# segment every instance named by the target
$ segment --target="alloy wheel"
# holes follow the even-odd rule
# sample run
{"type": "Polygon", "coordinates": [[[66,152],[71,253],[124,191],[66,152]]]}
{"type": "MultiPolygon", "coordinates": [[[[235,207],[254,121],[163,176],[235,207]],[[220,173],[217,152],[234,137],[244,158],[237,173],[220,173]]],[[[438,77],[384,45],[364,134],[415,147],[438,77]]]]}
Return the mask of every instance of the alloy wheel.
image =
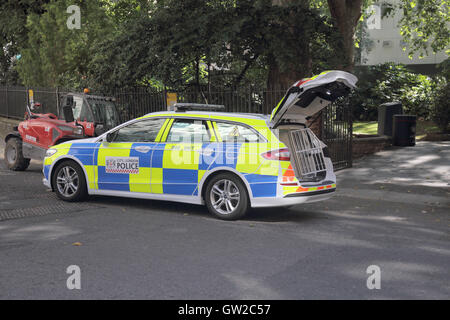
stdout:
{"type": "Polygon", "coordinates": [[[216,182],[213,186],[210,193],[211,201],[212,205],[216,211],[223,215],[227,215],[233,213],[239,205],[241,200],[241,196],[238,188],[234,182],[226,179],[223,179],[216,182]]]}
{"type": "Polygon", "coordinates": [[[65,166],[60,169],[57,175],[56,181],[58,190],[62,195],[66,197],[70,197],[74,195],[77,191],[79,186],[79,178],[77,173],[75,169],[69,166],[65,166]]]}

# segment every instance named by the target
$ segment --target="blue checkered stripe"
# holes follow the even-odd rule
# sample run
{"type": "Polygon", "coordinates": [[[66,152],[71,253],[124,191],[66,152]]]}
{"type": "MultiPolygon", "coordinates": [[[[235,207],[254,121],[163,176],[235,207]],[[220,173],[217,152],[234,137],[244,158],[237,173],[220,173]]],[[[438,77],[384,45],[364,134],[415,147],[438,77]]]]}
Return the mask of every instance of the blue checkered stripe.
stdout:
{"type": "Polygon", "coordinates": [[[78,159],[82,164],[84,166],[91,166],[95,165],[95,163],[97,159],[98,158],[94,156],[98,150],[99,145],[100,147],[100,143],[73,143],[67,155],[71,155],[78,159]]]}
{"type": "Polygon", "coordinates": [[[210,155],[199,153],[196,156],[195,162],[198,163],[197,169],[183,169],[183,164],[180,164],[180,169],[170,168],[163,168],[163,158],[170,155],[165,149],[165,144],[161,143],[154,150],[152,158],[152,168],[161,168],[163,177],[162,176],[163,192],[165,194],[184,195],[198,195],[199,172],[202,171],[212,170],[217,167],[225,167],[236,168],[237,158],[239,153],[240,145],[227,145],[215,143],[206,143],[202,145],[202,149],[213,151],[210,155]],[[227,153],[228,157],[225,161],[222,160],[227,153]]]}
{"type": "MultiPolygon", "coordinates": [[[[68,152],[64,155],[69,155],[77,159],[84,167],[89,166],[94,166],[94,159],[96,162],[96,158],[94,155],[97,150],[100,143],[73,143],[70,147],[68,152]]],[[[49,177],[51,167],[54,166],[54,163],[48,165],[44,165],[43,169],[44,177],[50,182],[50,175],[49,177]]]]}
{"type": "Polygon", "coordinates": [[[47,181],[50,181],[50,177],[49,176],[51,165],[44,165],[43,168],[43,172],[44,176],[47,181]]]}
{"type": "MultiPolygon", "coordinates": [[[[203,153],[199,155],[197,170],[187,169],[177,169],[162,168],[163,160],[164,150],[164,143],[158,147],[159,151],[155,150],[153,156],[153,167],[157,167],[163,170],[163,194],[188,195],[192,195],[197,196],[199,191],[199,172],[213,170],[219,167],[226,167],[236,169],[238,158],[242,144],[209,143],[202,146],[202,150],[211,150],[212,154],[207,154],[203,153]]],[[[265,175],[253,174],[247,174],[243,174],[250,186],[253,197],[275,197],[277,194],[277,183],[278,177],[265,175]]]]}
{"type": "Polygon", "coordinates": [[[243,177],[245,177],[249,184],[252,191],[253,197],[276,197],[277,193],[278,183],[278,176],[273,176],[254,174],[247,174],[243,177]]]}
{"type": "MultiPolygon", "coordinates": [[[[149,186],[151,186],[150,175],[147,176],[140,174],[138,179],[135,181],[131,181],[132,174],[124,173],[106,173],[106,167],[98,164],[98,149],[94,156],[94,164],[97,169],[97,181],[99,190],[105,190],[122,191],[131,192],[130,183],[137,183],[149,186]]],[[[151,161],[153,149],[155,148],[156,144],[148,143],[132,143],[130,151],[126,153],[126,157],[134,157],[139,158],[139,167],[140,171],[151,168],[151,161]],[[136,151],[136,147],[140,146],[150,147],[152,149],[145,153],[136,151]]],[[[111,156],[115,156],[113,153],[111,156]]],[[[121,156],[119,153],[117,156],[121,156]]]]}
{"type": "MultiPolygon", "coordinates": [[[[212,151],[211,154],[198,153],[198,169],[183,169],[183,164],[180,164],[180,169],[168,168],[163,168],[163,162],[166,144],[164,143],[133,143],[129,152],[129,157],[135,157],[139,158],[139,169],[148,168],[161,169],[162,173],[160,184],[162,184],[162,192],[156,192],[158,193],[178,195],[191,195],[198,196],[199,187],[199,171],[206,172],[219,167],[225,167],[236,169],[239,153],[241,148],[241,144],[208,143],[203,144],[202,149],[212,151]],[[140,146],[147,146],[153,148],[147,153],[142,153],[135,150],[135,148],[140,146]]],[[[92,168],[92,176],[88,177],[93,182],[97,182],[98,190],[110,190],[130,192],[130,174],[120,174],[106,173],[106,167],[98,165],[98,151],[101,143],[73,143],[68,154],[78,159],[85,168],[92,168]]],[[[264,175],[243,173],[243,175],[249,184],[254,197],[275,197],[277,193],[277,177],[264,175]]],[[[151,175],[144,177],[138,182],[150,185],[156,181],[150,181],[151,175]]],[[[50,165],[43,168],[45,177],[49,179],[50,165]]]]}

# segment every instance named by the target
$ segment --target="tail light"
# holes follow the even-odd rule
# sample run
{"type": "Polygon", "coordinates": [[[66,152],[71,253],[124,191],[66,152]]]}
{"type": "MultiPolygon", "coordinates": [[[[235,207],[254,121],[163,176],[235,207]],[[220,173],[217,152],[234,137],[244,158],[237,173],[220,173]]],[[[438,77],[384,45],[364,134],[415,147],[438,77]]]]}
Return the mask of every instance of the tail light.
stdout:
{"type": "Polygon", "coordinates": [[[288,161],[290,161],[290,152],[288,148],[283,148],[281,149],[268,151],[260,155],[264,158],[268,160],[288,161]]]}

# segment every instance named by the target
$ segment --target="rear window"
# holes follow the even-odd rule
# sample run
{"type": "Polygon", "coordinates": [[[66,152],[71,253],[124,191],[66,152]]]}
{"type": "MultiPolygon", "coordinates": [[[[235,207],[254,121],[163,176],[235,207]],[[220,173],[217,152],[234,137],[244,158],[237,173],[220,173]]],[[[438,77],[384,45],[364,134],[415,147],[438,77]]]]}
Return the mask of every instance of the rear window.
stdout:
{"type": "Polygon", "coordinates": [[[221,137],[223,142],[230,143],[228,142],[235,143],[252,143],[263,142],[263,140],[259,134],[253,129],[249,127],[233,123],[221,122],[216,122],[216,126],[217,134],[221,137]]]}

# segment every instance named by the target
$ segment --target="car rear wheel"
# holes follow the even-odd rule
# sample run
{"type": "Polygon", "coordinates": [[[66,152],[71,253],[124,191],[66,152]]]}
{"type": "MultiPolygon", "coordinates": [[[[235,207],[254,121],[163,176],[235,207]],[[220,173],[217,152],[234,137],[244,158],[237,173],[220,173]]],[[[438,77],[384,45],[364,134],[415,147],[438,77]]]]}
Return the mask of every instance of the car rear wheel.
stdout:
{"type": "Polygon", "coordinates": [[[220,174],[212,178],[207,185],[205,195],[205,200],[208,210],[217,217],[224,220],[236,220],[242,218],[247,213],[249,205],[248,193],[245,186],[239,178],[232,174],[224,173],[226,174],[220,174]]]}
{"type": "Polygon", "coordinates": [[[22,141],[18,138],[13,137],[8,140],[6,144],[4,154],[4,158],[9,169],[15,171],[23,171],[28,168],[30,163],[30,159],[24,158],[22,150],[22,141]]]}
{"type": "Polygon", "coordinates": [[[86,182],[83,171],[79,165],[73,161],[69,160],[62,162],[56,167],[52,176],[52,185],[56,193],[59,198],[65,201],[73,202],[80,201],[85,199],[87,195],[87,189],[86,182]]]}

